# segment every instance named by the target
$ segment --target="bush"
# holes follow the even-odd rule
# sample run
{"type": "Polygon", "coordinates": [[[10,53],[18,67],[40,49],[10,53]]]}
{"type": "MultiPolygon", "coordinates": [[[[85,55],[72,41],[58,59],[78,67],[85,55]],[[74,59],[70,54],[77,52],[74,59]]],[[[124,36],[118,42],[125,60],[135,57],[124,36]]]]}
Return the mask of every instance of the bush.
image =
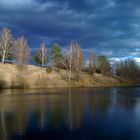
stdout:
{"type": "Polygon", "coordinates": [[[47,73],[51,73],[52,72],[52,68],[51,67],[47,67],[46,70],[47,73]]]}
{"type": "Polygon", "coordinates": [[[60,72],[60,70],[61,69],[57,68],[52,69],[57,72],[60,72]]]}

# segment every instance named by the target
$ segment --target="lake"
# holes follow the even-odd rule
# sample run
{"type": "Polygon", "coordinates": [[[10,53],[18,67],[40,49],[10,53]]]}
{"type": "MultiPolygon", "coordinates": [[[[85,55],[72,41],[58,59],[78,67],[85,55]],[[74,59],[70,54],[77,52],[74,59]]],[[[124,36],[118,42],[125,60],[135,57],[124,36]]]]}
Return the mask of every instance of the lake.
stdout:
{"type": "Polygon", "coordinates": [[[58,89],[20,90],[1,90],[0,93],[0,140],[51,140],[49,139],[66,140],[140,140],[140,87],[114,87],[110,88],[90,88],[58,89]]]}

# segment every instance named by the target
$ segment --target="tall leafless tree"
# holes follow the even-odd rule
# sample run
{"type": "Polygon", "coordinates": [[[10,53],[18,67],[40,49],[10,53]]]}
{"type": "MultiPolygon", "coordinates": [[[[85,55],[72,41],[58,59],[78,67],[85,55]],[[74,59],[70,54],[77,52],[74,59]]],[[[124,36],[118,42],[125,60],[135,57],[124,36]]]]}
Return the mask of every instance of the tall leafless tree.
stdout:
{"type": "Polygon", "coordinates": [[[64,57],[65,58],[61,61],[62,63],[66,68],[69,72],[68,81],[69,85],[70,84],[72,75],[72,72],[77,73],[79,72],[79,74],[82,69],[83,61],[83,55],[81,50],[80,45],[71,43],[70,47],[66,49],[64,57]]]}
{"type": "Polygon", "coordinates": [[[140,75],[140,68],[138,63],[133,59],[130,59],[122,61],[116,63],[116,75],[121,77],[123,79],[135,82],[140,82],[140,77],[139,79],[140,75]]]}
{"type": "Polygon", "coordinates": [[[69,71],[68,80],[69,85],[70,84],[72,73],[72,65],[73,59],[74,49],[72,43],[69,48],[66,49],[64,57],[61,61],[62,65],[64,65],[64,67],[69,71]]]}
{"type": "Polygon", "coordinates": [[[7,28],[4,28],[0,33],[0,53],[2,60],[3,64],[4,62],[6,57],[8,57],[8,56],[12,50],[13,42],[11,30],[7,28]]]}
{"type": "Polygon", "coordinates": [[[14,44],[15,44],[14,49],[14,55],[17,62],[17,64],[21,65],[27,63],[29,59],[30,55],[30,51],[29,46],[27,42],[27,39],[23,38],[25,37],[21,37],[17,39],[14,44]]]}
{"type": "Polygon", "coordinates": [[[76,79],[79,80],[82,69],[83,68],[84,58],[83,51],[82,53],[81,47],[78,43],[74,43],[76,44],[73,44],[74,50],[74,59],[73,64],[74,62],[73,71],[74,71],[76,75],[76,79]]]}

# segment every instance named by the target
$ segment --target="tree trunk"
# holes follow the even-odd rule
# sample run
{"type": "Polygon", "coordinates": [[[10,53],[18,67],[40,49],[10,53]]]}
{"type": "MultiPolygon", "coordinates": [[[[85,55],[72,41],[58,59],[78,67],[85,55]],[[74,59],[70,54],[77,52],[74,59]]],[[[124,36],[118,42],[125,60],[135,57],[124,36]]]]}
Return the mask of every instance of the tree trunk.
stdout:
{"type": "Polygon", "coordinates": [[[43,51],[42,54],[42,68],[44,65],[44,60],[43,51]]]}
{"type": "Polygon", "coordinates": [[[2,56],[2,63],[4,63],[5,59],[5,50],[2,56]]]}
{"type": "Polygon", "coordinates": [[[70,87],[71,77],[71,71],[70,69],[69,74],[68,83],[70,87]]]}
{"type": "Polygon", "coordinates": [[[20,51],[19,61],[19,65],[22,65],[22,51],[20,51]]]}
{"type": "Polygon", "coordinates": [[[44,61],[42,57],[42,68],[44,65],[44,61]]]}

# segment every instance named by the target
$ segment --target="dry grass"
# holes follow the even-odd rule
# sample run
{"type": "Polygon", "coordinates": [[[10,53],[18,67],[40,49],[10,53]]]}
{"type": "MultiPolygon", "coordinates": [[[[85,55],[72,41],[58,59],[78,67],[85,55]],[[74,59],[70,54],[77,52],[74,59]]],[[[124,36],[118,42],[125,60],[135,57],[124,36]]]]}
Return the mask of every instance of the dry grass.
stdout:
{"type": "MultiPolygon", "coordinates": [[[[0,88],[39,88],[58,87],[68,87],[67,80],[68,75],[68,71],[59,69],[52,68],[52,70],[48,72],[49,71],[45,68],[29,65],[20,66],[13,64],[4,64],[0,63],[0,88]]],[[[106,77],[99,74],[94,74],[93,76],[83,72],[80,77],[79,81],[75,80],[72,80],[71,83],[71,87],[89,87],[108,86],[112,86],[116,85],[116,86],[120,85],[119,80],[118,80],[114,78],[106,77]]]]}

